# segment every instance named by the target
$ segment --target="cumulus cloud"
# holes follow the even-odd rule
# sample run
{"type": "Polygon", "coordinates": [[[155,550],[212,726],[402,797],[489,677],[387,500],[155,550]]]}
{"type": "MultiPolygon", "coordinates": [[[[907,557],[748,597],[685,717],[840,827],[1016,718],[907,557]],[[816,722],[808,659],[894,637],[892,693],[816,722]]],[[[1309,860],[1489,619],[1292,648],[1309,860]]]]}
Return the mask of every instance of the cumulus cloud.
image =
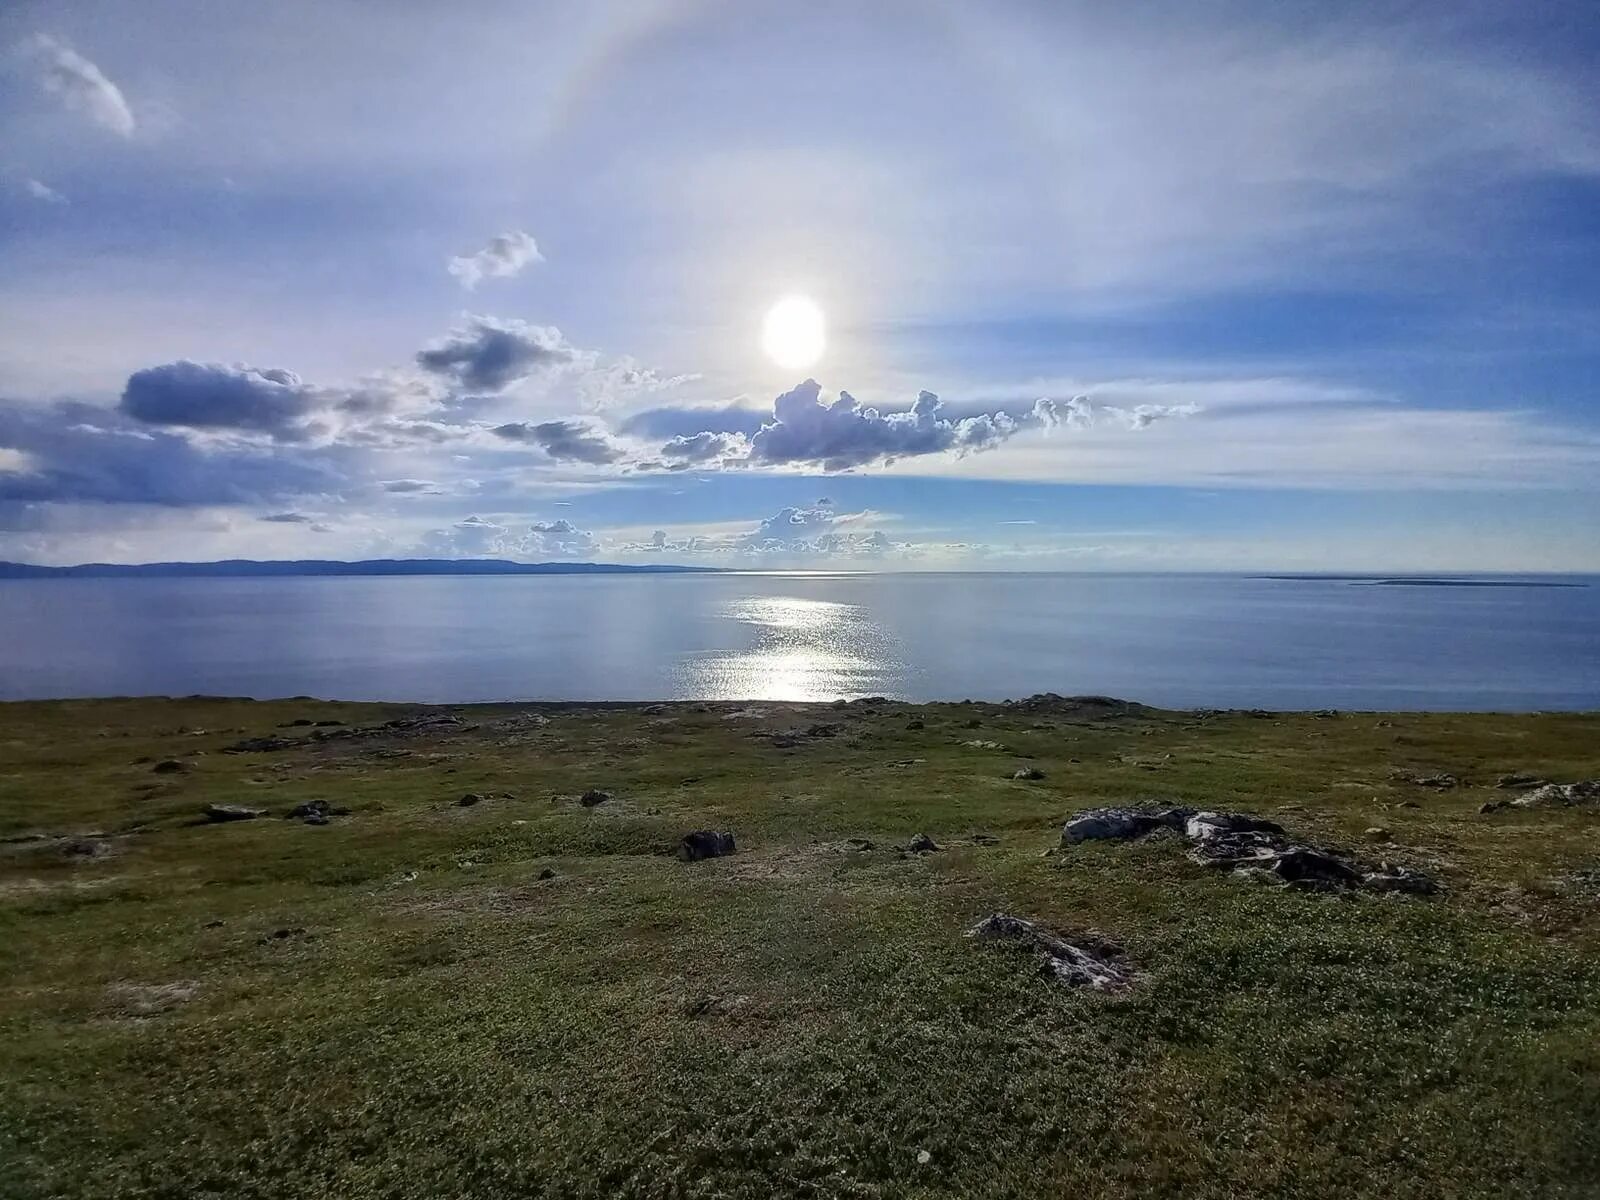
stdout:
{"type": "Polygon", "coordinates": [[[870,512],[839,513],[830,507],[786,506],[749,529],[673,538],[664,530],[654,530],[648,541],[622,547],[626,552],[640,554],[678,554],[753,563],[840,557],[873,557],[911,551],[910,544],[892,541],[883,530],[865,528],[882,517],[870,512]]]}
{"type": "Polygon", "coordinates": [[[592,533],[577,528],[568,521],[536,522],[526,526],[503,523],[473,515],[445,528],[428,531],[417,544],[419,552],[432,557],[500,557],[520,560],[581,557],[593,554],[599,547],[599,542],[592,533]]]}
{"type": "Polygon", "coordinates": [[[24,181],[24,187],[28,194],[35,199],[48,204],[63,205],[68,203],[68,198],[52,187],[36,179],[29,178],[24,181]]]}
{"type": "Polygon", "coordinates": [[[627,453],[603,431],[583,421],[550,421],[536,424],[513,422],[494,427],[491,432],[504,440],[536,445],[554,460],[600,465],[615,463],[623,459],[627,453]]]}
{"type": "Polygon", "coordinates": [[[517,275],[530,264],[543,261],[534,238],[526,232],[518,230],[500,234],[494,237],[482,248],[471,255],[452,257],[447,264],[447,269],[451,275],[457,278],[465,289],[472,290],[485,278],[509,278],[517,275]]]}
{"type": "Polygon", "coordinates": [[[636,413],[621,422],[618,429],[623,434],[649,439],[691,437],[702,432],[741,434],[748,437],[756,433],[770,418],[769,411],[738,404],[717,407],[660,407],[636,413]]]}
{"type": "Polygon", "coordinates": [[[909,410],[884,412],[863,404],[843,390],[832,404],[822,402],[820,385],[809,379],[775,399],[772,417],[750,438],[749,461],[767,465],[812,464],[833,471],[916,456],[949,452],[965,454],[992,448],[1015,434],[1025,423],[1001,411],[954,419],[943,416],[941,400],[934,394],[923,390],[909,410]]]}
{"type": "Polygon", "coordinates": [[[137,122],[121,90],[96,65],[59,39],[39,33],[23,45],[36,68],[39,85],[75,112],[81,113],[100,126],[125,137],[133,136],[137,122]]]}
{"type": "Polygon", "coordinates": [[[205,429],[231,429],[262,433],[284,441],[302,440],[315,431],[308,418],[325,405],[325,399],[290,370],[181,360],[138,371],[128,378],[119,405],[124,413],[147,424],[205,429]]]}
{"type": "Polygon", "coordinates": [[[521,321],[469,314],[464,325],[453,330],[446,338],[416,354],[417,364],[424,370],[448,380],[453,385],[473,391],[499,392],[538,372],[593,365],[594,353],[574,348],[555,326],[534,326],[521,321]]]}
{"type": "Polygon", "coordinates": [[[660,454],[664,459],[686,465],[701,464],[723,459],[742,458],[748,454],[749,448],[747,440],[741,435],[705,431],[691,436],[674,437],[661,447],[660,454]]]}

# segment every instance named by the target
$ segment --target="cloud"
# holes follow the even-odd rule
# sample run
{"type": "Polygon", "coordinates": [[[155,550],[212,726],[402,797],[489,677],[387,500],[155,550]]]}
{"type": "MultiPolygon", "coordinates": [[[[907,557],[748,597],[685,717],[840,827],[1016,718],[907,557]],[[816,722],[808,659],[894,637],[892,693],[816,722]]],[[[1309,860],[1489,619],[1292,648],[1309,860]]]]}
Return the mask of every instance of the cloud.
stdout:
{"type": "Polygon", "coordinates": [[[290,524],[313,524],[315,519],[305,514],[291,511],[262,515],[259,519],[264,522],[290,524]]]}
{"type": "Polygon", "coordinates": [[[691,436],[681,436],[673,438],[661,447],[660,454],[665,459],[686,464],[700,464],[722,459],[745,457],[749,451],[748,441],[741,435],[705,431],[691,436]]]}
{"type": "Polygon", "coordinates": [[[521,559],[575,558],[591,555],[599,549],[599,543],[593,534],[573,526],[569,521],[537,522],[521,527],[472,515],[448,527],[429,531],[418,542],[418,552],[433,557],[495,557],[521,559]]]}
{"type": "Polygon", "coordinates": [[[509,278],[517,275],[530,264],[544,261],[533,237],[524,231],[511,231],[494,236],[483,248],[468,256],[450,258],[446,269],[461,282],[463,289],[472,290],[485,278],[509,278]]]}
{"type": "Polygon", "coordinates": [[[36,179],[29,178],[24,181],[24,187],[31,197],[45,203],[63,205],[70,203],[65,195],[36,179]]]}
{"type": "Polygon", "coordinates": [[[642,411],[626,418],[619,426],[620,433],[649,439],[691,437],[702,432],[741,434],[747,437],[756,433],[770,418],[770,411],[736,404],[720,407],[663,407],[642,411]]]}
{"type": "Polygon", "coordinates": [[[38,34],[23,45],[37,68],[39,85],[72,110],[81,113],[100,126],[125,137],[131,137],[136,128],[136,120],[121,90],[93,63],[60,40],[44,34],[38,34]]]}
{"type": "Polygon", "coordinates": [[[1034,419],[1020,421],[1001,411],[951,420],[941,415],[941,402],[935,394],[923,390],[909,410],[885,412],[862,404],[843,390],[832,404],[822,403],[819,384],[809,379],[775,399],[772,418],[750,438],[749,461],[754,464],[773,465],[807,464],[834,471],[916,456],[952,452],[963,454],[989,449],[1005,441],[1034,419]]]}
{"type": "Polygon", "coordinates": [[[395,479],[381,482],[381,486],[384,491],[393,494],[440,494],[439,489],[432,481],[417,479],[395,479]]]}
{"type": "Polygon", "coordinates": [[[181,434],[147,430],[115,410],[71,401],[41,406],[0,402],[0,444],[24,470],[10,469],[0,460],[0,502],[126,504],[178,507],[213,505],[255,505],[337,490],[344,479],[326,463],[291,456],[253,445],[197,447],[181,434]]]}
{"type": "Polygon", "coordinates": [[[122,412],[147,424],[205,429],[229,429],[262,433],[282,441],[300,441],[315,431],[308,419],[326,404],[326,398],[290,370],[180,360],[135,372],[127,381],[119,403],[122,412]]]}
{"type": "Polygon", "coordinates": [[[533,326],[519,320],[468,314],[465,325],[452,331],[444,340],[417,353],[416,362],[424,370],[444,378],[456,386],[473,391],[500,392],[537,372],[593,365],[594,353],[573,347],[555,326],[533,326]]]}
{"type": "Polygon", "coordinates": [[[664,529],[653,530],[648,541],[619,547],[626,553],[703,556],[749,562],[766,562],[841,557],[873,557],[911,551],[911,544],[893,541],[883,530],[862,528],[883,516],[870,512],[838,513],[830,507],[788,506],[757,522],[753,528],[700,533],[674,539],[664,529]]]}
{"type": "Polygon", "coordinates": [[[620,462],[626,455],[626,451],[611,440],[605,432],[585,422],[564,420],[532,424],[521,422],[509,423],[494,427],[490,432],[505,440],[537,445],[553,459],[599,465],[620,462]]]}

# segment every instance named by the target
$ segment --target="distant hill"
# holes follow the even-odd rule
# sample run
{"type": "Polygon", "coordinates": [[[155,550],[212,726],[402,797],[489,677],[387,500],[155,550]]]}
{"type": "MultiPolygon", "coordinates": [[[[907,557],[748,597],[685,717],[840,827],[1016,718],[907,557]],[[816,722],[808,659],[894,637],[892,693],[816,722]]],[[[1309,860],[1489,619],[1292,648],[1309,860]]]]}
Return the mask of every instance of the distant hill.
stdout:
{"type": "Polygon", "coordinates": [[[106,578],[145,577],[168,578],[199,577],[353,576],[487,575],[718,573],[718,568],[658,564],[632,565],[579,562],[525,563],[492,559],[381,559],[350,561],[322,560],[231,560],[208,562],[169,562],[134,564],[93,563],[59,567],[0,561],[0,579],[75,577],[106,578]]]}

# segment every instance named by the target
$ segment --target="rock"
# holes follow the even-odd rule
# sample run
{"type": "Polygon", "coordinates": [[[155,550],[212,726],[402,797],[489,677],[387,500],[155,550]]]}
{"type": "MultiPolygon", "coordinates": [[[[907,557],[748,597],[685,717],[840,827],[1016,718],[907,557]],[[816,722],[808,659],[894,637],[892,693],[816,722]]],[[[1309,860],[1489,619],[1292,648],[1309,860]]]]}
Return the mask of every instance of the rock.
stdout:
{"type": "Polygon", "coordinates": [[[678,847],[678,857],[685,862],[692,862],[715,857],[730,855],[736,852],[735,837],[728,832],[705,830],[697,830],[684,835],[678,847]]]}
{"type": "Polygon", "coordinates": [[[1552,805],[1575,806],[1600,802],[1600,778],[1564,784],[1547,784],[1524,794],[1509,802],[1512,807],[1528,808],[1552,805]]]}
{"type": "Polygon", "coordinates": [[[1424,775],[1401,771],[1394,771],[1392,776],[1399,781],[1416,786],[1426,787],[1442,790],[1446,790],[1456,787],[1459,782],[1455,776],[1447,773],[1424,775]]]}
{"type": "Polygon", "coordinates": [[[335,806],[325,800],[318,799],[304,802],[291,809],[286,815],[286,819],[298,819],[309,825],[328,825],[331,817],[348,815],[349,809],[335,806]]]}
{"type": "Polygon", "coordinates": [[[849,703],[846,699],[840,698],[831,702],[830,707],[835,710],[842,710],[847,708],[849,703]]]}
{"type": "Polygon", "coordinates": [[[963,727],[970,729],[980,728],[983,723],[981,719],[977,718],[971,718],[963,722],[963,727]]]}
{"type": "Polygon", "coordinates": [[[189,769],[188,764],[178,760],[169,759],[156,762],[151,769],[153,773],[164,774],[184,772],[189,769]]]}
{"type": "Polygon", "coordinates": [[[224,823],[256,819],[265,815],[265,810],[251,808],[239,805],[210,803],[204,806],[202,811],[207,820],[214,823],[224,823]]]}
{"type": "Polygon", "coordinates": [[[1037,781],[1045,779],[1045,772],[1035,767],[1023,766],[1013,772],[1011,778],[1015,780],[1037,781]]]}
{"type": "Polygon", "coordinates": [[[554,879],[556,875],[555,871],[549,867],[542,868],[537,876],[537,880],[544,881],[554,879]]]}
{"type": "Polygon", "coordinates": [[[1000,743],[988,740],[976,739],[962,742],[961,746],[988,751],[1005,752],[1008,748],[1000,743]]]}
{"type": "Polygon", "coordinates": [[[1418,895],[1430,895],[1437,892],[1438,887],[1434,880],[1417,870],[1384,862],[1377,870],[1363,874],[1360,885],[1370,890],[1381,892],[1396,892],[1418,895]]]}
{"type": "Polygon", "coordinates": [[[1140,837],[1159,828],[1181,829],[1194,810],[1177,808],[1161,809],[1136,809],[1111,807],[1087,810],[1072,817],[1063,825],[1061,841],[1064,846],[1094,840],[1124,840],[1140,837]]]}
{"type": "Polygon", "coordinates": [[[667,705],[658,703],[645,706],[641,711],[645,715],[663,715],[667,710],[667,705]]]}
{"type": "Polygon", "coordinates": [[[967,936],[984,941],[1014,943],[1028,947],[1040,957],[1042,967],[1058,981],[1068,986],[1086,986],[1096,990],[1115,991],[1127,990],[1136,976],[1119,949],[1096,938],[1079,938],[1078,943],[1071,942],[1024,919],[996,912],[969,929],[967,936]]]}
{"type": "Polygon", "coordinates": [[[1348,885],[1358,882],[1360,877],[1350,865],[1328,853],[1306,847],[1293,847],[1275,853],[1276,859],[1268,869],[1288,883],[1318,885],[1323,884],[1348,885]]]}
{"type": "Polygon", "coordinates": [[[477,805],[486,798],[481,794],[473,792],[469,792],[461,796],[457,802],[457,806],[464,807],[471,807],[477,805]]]}
{"type": "Polygon", "coordinates": [[[1486,801],[1479,806],[1478,811],[1481,814],[1488,814],[1510,806],[1510,801],[1502,800],[1486,801]]]}
{"type": "Polygon", "coordinates": [[[1387,841],[1391,839],[1391,832],[1387,828],[1378,826],[1365,828],[1364,835],[1367,839],[1374,841],[1387,841]]]}
{"type": "Polygon", "coordinates": [[[1000,844],[1000,839],[993,835],[981,833],[972,835],[971,840],[975,845],[992,846],[1000,844]]]}
{"type": "Polygon", "coordinates": [[[590,789],[582,794],[579,798],[580,805],[587,808],[592,808],[609,801],[613,798],[611,793],[598,789],[590,789]]]}
{"type": "Polygon", "coordinates": [[[931,1162],[932,1158],[931,1152],[925,1149],[919,1149],[916,1153],[916,1161],[918,1165],[925,1166],[931,1162]]]}
{"type": "Polygon", "coordinates": [[[905,727],[907,731],[922,731],[925,727],[925,723],[922,719],[913,718],[907,722],[905,727]]]}
{"type": "Polygon", "coordinates": [[[309,727],[313,726],[317,723],[311,718],[300,717],[279,724],[277,728],[309,727]]]}
{"type": "Polygon", "coordinates": [[[868,839],[860,837],[852,837],[845,840],[846,844],[850,849],[863,852],[870,851],[875,849],[875,843],[868,839]]]}
{"type": "Polygon", "coordinates": [[[1187,816],[1183,822],[1184,833],[1192,839],[1203,841],[1234,834],[1283,834],[1282,826],[1271,820],[1234,812],[1212,811],[1201,811],[1187,816]]]}
{"type": "Polygon", "coordinates": [[[306,743],[306,739],[290,738],[273,735],[263,737],[247,738],[224,748],[224,753],[270,752],[294,748],[306,743]]]}
{"type": "Polygon", "coordinates": [[[805,732],[807,737],[818,738],[833,738],[840,734],[843,728],[841,725],[832,723],[817,723],[808,727],[805,732]]]}
{"type": "Polygon", "coordinates": [[[1498,777],[1495,786],[1500,789],[1514,789],[1521,790],[1547,786],[1547,781],[1527,773],[1512,773],[1498,777]]]}
{"type": "Polygon", "coordinates": [[[940,847],[927,835],[919,832],[910,839],[905,848],[908,853],[923,854],[940,851],[940,847]]]}

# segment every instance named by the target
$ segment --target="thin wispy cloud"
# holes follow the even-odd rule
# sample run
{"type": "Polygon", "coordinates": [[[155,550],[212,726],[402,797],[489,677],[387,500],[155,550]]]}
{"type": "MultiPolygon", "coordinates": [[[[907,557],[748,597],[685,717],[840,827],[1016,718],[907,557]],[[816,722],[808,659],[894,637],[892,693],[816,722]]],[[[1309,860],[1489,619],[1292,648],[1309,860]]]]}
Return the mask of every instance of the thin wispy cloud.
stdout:
{"type": "Polygon", "coordinates": [[[124,137],[132,137],[137,127],[135,116],[120,88],[108,78],[98,66],[60,39],[40,32],[24,43],[23,50],[34,66],[39,86],[66,107],[84,116],[101,127],[124,137]]]}

